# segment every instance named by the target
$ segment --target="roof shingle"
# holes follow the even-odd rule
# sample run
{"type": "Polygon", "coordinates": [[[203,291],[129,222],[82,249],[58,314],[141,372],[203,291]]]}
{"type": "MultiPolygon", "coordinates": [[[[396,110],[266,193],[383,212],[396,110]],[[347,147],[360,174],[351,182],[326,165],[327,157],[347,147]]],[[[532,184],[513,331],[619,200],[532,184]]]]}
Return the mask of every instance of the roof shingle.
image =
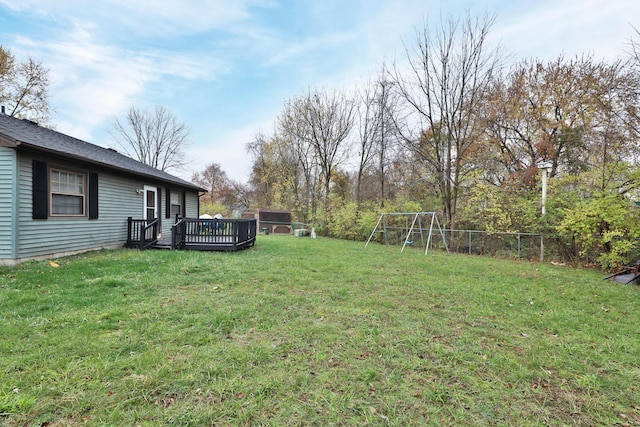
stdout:
{"type": "Polygon", "coordinates": [[[112,149],[104,148],[41,126],[26,119],[19,119],[0,113],[0,135],[15,142],[15,147],[24,147],[56,154],[73,159],[79,160],[103,166],[120,171],[131,173],[200,191],[205,191],[201,187],[165,172],[135,160],[112,149]]]}

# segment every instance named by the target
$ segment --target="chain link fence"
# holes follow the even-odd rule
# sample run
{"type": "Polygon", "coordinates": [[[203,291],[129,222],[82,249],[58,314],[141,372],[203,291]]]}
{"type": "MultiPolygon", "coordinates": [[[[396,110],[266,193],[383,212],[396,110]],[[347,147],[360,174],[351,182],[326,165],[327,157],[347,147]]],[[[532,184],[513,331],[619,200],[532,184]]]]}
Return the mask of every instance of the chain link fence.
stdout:
{"type": "MultiPolygon", "coordinates": [[[[573,236],[554,233],[504,232],[493,232],[474,230],[441,230],[438,224],[431,222],[427,216],[433,213],[409,213],[405,214],[387,214],[390,218],[382,217],[368,239],[384,244],[408,247],[425,250],[427,243],[430,249],[445,249],[445,242],[449,251],[474,255],[481,255],[509,259],[514,259],[544,262],[554,262],[578,265],[592,265],[602,263],[602,255],[607,253],[604,245],[593,245],[587,252],[573,236]],[[431,239],[428,238],[431,231],[431,239]],[[427,219],[421,218],[426,215],[427,219]]],[[[632,260],[640,259],[640,241],[638,241],[634,250],[627,256],[632,260]]],[[[602,240],[602,236],[593,236],[593,241],[602,240]]]]}
{"type": "MultiPolygon", "coordinates": [[[[531,261],[575,262],[579,252],[570,236],[546,235],[540,233],[500,232],[491,232],[472,230],[446,230],[445,234],[450,251],[462,253],[517,259],[525,259],[531,261]]],[[[588,256],[584,259],[588,263],[588,256]]]]}
{"type": "MultiPolygon", "coordinates": [[[[473,230],[443,230],[444,235],[449,251],[474,255],[480,255],[511,259],[518,259],[534,261],[591,264],[600,254],[593,252],[580,256],[581,252],[575,241],[571,236],[536,233],[512,232],[492,232],[473,230]]],[[[407,234],[407,229],[397,228],[388,228],[378,237],[377,241],[384,244],[403,245],[407,234]]],[[[415,229],[409,237],[412,248],[424,248],[428,239],[429,229],[415,229]]],[[[442,237],[437,229],[432,231],[430,249],[445,249],[442,237]]]]}

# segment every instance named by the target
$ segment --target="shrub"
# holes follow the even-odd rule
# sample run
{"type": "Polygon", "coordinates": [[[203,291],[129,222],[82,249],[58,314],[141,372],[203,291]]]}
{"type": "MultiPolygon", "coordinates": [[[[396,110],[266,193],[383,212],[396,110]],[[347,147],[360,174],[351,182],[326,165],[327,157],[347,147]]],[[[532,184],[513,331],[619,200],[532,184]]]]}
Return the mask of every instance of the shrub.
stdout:
{"type": "Polygon", "coordinates": [[[353,202],[348,202],[333,211],[331,222],[327,226],[330,236],[346,240],[362,240],[363,233],[362,224],[360,221],[360,215],[358,209],[357,203],[353,202]]]}
{"type": "Polygon", "coordinates": [[[603,268],[609,267],[618,264],[625,264],[630,262],[630,256],[636,247],[640,232],[640,220],[638,211],[624,196],[611,194],[584,200],[570,209],[566,209],[562,221],[558,227],[559,232],[573,234],[580,245],[582,255],[592,251],[601,252],[598,260],[603,268]]]}

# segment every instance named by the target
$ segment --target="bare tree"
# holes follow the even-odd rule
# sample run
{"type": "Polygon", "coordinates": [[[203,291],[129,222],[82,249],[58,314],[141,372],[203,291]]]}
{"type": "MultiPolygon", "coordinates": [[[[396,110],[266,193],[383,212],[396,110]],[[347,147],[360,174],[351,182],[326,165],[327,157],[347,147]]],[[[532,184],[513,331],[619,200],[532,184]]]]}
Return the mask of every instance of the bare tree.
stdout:
{"type": "MultiPolygon", "coordinates": [[[[629,52],[632,61],[635,61],[636,65],[640,65],[640,41],[636,40],[637,39],[630,38],[629,43],[629,52]]],[[[633,29],[637,36],[640,36],[640,30],[632,25],[632,29],[633,29]]]]}
{"type": "Polygon", "coordinates": [[[299,211],[304,212],[303,218],[315,221],[317,212],[319,187],[319,169],[316,154],[309,140],[304,137],[303,123],[298,119],[298,112],[301,105],[300,99],[293,99],[287,101],[278,119],[278,129],[275,147],[280,164],[288,164],[286,158],[290,160],[297,178],[297,199],[299,203],[299,211]]]}
{"type": "Polygon", "coordinates": [[[8,108],[4,112],[12,117],[25,118],[41,123],[46,123],[50,118],[49,93],[48,95],[49,83],[48,70],[40,63],[30,58],[23,62],[18,62],[10,51],[0,46],[0,105],[8,108]]]}
{"type": "Polygon", "coordinates": [[[356,180],[356,200],[359,206],[363,198],[361,192],[365,172],[376,157],[376,153],[375,146],[377,138],[379,126],[379,115],[377,111],[377,84],[369,80],[364,85],[359,92],[359,100],[358,107],[356,111],[356,123],[358,134],[358,159],[359,161],[356,180]]]}
{"type": "MultiPolygon", "coordinates": [[[[630,69],[633,74],[640,75],[640,42],[636,39],[630,38],[630,60],[628,64],[630,69]]],[[[629,113],[633,117],[636,122],[640,120],[640,111],[637,109],[630,109],[629,113]]],[[[640,30],[632,25],[632,27],[636,35],[640,37],[640,30]]],[[[633,129],[636,134],[640,136],[640,127],[634,126],[633,129]]],[[[639,96],[636,92],[636,98],[639,96]]]]}
{"type": "Polygon", "coordinates": [[[359,102],[357,111],[358,145],[359,162],[356,187],[357,203],[361,202],[361,189],[365,171],[370,168],[374,169],[378,177],[378,196],[382,207],[387,196],[386,191],[387,170],[390,160],[390,156],[395,140],[395,126],[393,118],[397,109],[397,98],[393,89],[394,82],[390,80],[385,65],[380,72],[373,81],[368,80],[359,92],[359,102]]]}
{"type": "Polygon", "coordinates": [[[282,180],[278,173],[282,168],[279,167],[279,160],[274,153],[272,141],[268,136],[258,132],[250,142],[246,144],[246,151],[253,159],[251,175],[250,174],[249,182],[253,189],[255,207],[266,208],[273,208],[274,194],[278,185],[282,180]]]}
{"type": "Polygon", "coordinates": [[[413,154],[416,159],[425,163],[437,184],[446,222],[450,228],[454,227],[458,200],[467,174],[471,172],[474,145],[482,129],[483,121],[475,113],[484,101],[484,96],[492,75],[498,67],[500,59],[499,49],[488,50],[487,37],[496,17],[486,15],[481,19],[474,19],[468,11],[464,19],[450,19],[433,32],[426,23],[421,32],[417,32],[415,48],[405,50],[409,66],[406,74],[396,66],[392,74],[396,89],[406,106],[406,115],[396,122],[405,145],[413,154]]]}
{"type": "MultiPolygon", "coordinates": [[[[313,163],[309,164],[310,168],[318,167],[320,188],[324,197],[325,219],[328,212],[330,189],[333,169],[344,160],[344,144],[353,126],[355,106],[354,102],[343,93],[336,91],[309,90],[304,96],[292,100],[287,103],[279,121],[281,128],[286,135],[299,142],[298,146],[302,149],[298,155],[309,158],[307,148],[311,148],[313,163]]],[[[315,220],[315,208],[313,214],[315,220]]]]}
{"type": "Polygon", "coordinates": [[[116,119],[113,126],[112,136],[127,155],[141,162],[161,170],[180,169],[187,164],[184,150],[189,143],[190,129],[176,118],[172,113],[162,106],[157,106],[153,111],[131,107],[124,121],[116,119]]]}

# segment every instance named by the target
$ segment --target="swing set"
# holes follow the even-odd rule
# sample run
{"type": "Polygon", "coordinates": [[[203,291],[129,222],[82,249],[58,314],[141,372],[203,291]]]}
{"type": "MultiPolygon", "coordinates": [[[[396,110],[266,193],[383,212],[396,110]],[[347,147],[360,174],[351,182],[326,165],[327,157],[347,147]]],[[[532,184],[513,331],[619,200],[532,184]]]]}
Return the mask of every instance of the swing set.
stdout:
{"type": "Polygon", "coordinates": [[[383,213],[381,214],[375,227],[365,245],[365,249],[376,233],[381,233],[382,237],[382,242],[385,244],[393,243],[398,244],[402,243],[401,253],[407,245],[411,246],[417,243],[419,238],[420,245],[425,247],[425,256],[428,252],[429,248],[433,243],[432,239],[434,228],[440,233],[445,250],[449,253],[446,239],[435,212],[410,212],[406,213],[383,213]],[[428,236],[425,244],[424,233],[428,231],[428,236]],[[428,228],[423,227],[423,225],[429,224],[428,228]]]}

